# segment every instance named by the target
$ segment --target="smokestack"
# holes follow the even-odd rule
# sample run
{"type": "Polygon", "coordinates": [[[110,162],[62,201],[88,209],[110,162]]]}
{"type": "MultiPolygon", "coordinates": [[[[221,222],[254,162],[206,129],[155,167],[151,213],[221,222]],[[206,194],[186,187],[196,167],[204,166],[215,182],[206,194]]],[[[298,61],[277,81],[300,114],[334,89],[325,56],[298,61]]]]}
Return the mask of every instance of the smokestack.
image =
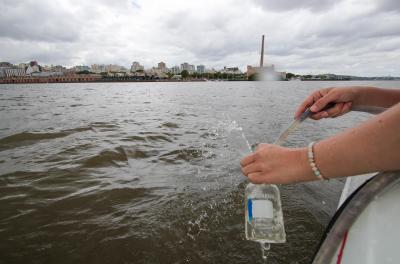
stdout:
{"type": "Polygon", "coordinates": [[[262,36],[261,54],[260,63],[260,68],[264,67],[263,66],[264,52],[264,40],[265,36],[263,35],[262,36]]]}

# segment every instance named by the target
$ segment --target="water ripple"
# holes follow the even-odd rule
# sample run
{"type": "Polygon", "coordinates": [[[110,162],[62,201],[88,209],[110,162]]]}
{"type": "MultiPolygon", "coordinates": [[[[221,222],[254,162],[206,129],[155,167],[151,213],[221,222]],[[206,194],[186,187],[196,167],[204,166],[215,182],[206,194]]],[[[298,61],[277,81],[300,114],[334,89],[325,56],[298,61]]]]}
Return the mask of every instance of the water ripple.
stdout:
{"type": "Polygon", "coordinates": [[[58,132],[30,132],[26,131],[19,133],[14,134],[0,139],[0,151],[3,150],[23,146],[25,146],[36,143],[43,140],[48,140],[66,137],[72,134],[87,131],[92,130],[92,127],[77,127],[77,128],[62,130],[58,132]]]}

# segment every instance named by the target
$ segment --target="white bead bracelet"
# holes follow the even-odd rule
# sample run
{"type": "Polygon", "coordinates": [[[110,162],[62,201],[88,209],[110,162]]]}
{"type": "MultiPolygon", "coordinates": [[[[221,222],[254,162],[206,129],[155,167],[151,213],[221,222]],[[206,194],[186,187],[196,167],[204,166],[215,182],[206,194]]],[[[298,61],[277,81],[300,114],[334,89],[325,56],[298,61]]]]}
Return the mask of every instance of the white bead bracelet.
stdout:
{"type": "Polygon", "coordinates": [[[325,179],[322,175],[315,162],[314,155],[314,146],[315,142],[310,142],[308,146],[308,157],[309,163],[314,174],[319,180],[323,180],[325,179]]]}

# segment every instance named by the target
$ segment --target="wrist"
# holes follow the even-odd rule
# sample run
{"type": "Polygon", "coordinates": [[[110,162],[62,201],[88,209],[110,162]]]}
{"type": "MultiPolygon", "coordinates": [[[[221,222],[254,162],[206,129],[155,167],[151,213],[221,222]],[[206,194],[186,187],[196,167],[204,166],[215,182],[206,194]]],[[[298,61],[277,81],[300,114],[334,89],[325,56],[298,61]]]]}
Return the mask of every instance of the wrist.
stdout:
{"type": "Polygon", "coordinates": [[[352,106],[361,105],[362,105],[363,97],[363,96],[365,92],[365,87],[362,87],[356,86],[351,88],[351,94],[353,95],[349,96],[352,98],[352,106]]]}
{"type": "Polygon", "coordinates": [[[307,147],[302,147],[304,148],[299,148],[293,149],[294,153],[295,156],[296,154],[296,164],[297,164],[295,173],[297,178],[297,181],[300,182],[317,180],[311,167],[309,161],[308,155],[308,151],[307,147]]]}
{"type": "Polygon", "coordinates": [[[373,87],[365,87],[359,86],[361,87],[354,87],[353,90],[353,106],[358,105],[356,106],[366,105],[370,105],[371,96],[377,88],[373,87]]]}

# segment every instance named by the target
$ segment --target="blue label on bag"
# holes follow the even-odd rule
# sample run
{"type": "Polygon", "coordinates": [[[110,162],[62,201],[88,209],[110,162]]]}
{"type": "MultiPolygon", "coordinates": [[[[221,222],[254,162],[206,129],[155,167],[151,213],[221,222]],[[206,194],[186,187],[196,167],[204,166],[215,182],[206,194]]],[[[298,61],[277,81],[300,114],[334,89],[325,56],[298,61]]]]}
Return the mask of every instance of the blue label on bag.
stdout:
{"type": "Polygon", "coordinates": [[[248,206],[248,219],[251,224],[251,222],[253,217],[252,200],[250,199],[248,199],[247,208],[248,206]]]}

